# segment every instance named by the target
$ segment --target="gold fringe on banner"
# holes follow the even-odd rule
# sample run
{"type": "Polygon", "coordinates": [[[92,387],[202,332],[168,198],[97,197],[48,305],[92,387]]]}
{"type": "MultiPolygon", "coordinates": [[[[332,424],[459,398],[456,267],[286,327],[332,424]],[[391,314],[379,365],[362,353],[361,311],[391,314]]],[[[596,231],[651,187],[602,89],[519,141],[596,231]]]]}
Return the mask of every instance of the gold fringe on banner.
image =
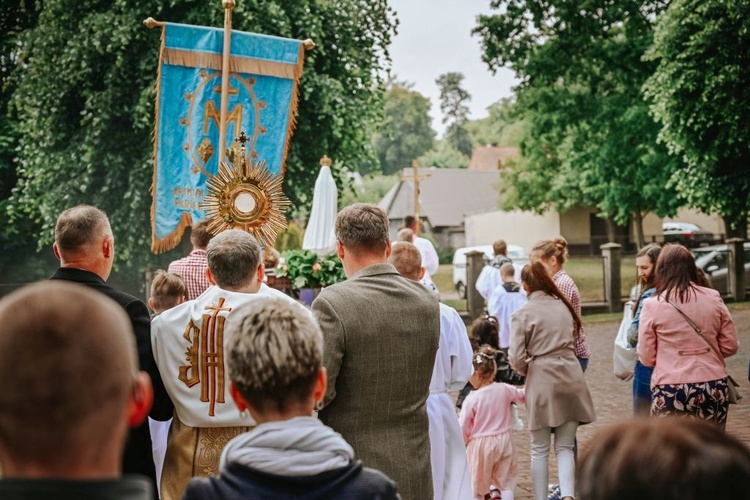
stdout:
{"type": "Polygon", "coordinates": [[[193,223],[191,213],[183,212],[178,226],[174,231],[164,238],[157,238],[155,230],[155,225],[152,224],[152,238],[151,251],[156,254],[164,253],[176,247],[181,241],[186,228],[192,227],[193,223]]]}
{"type": "MultiPolygon", "coordinates": [[[[295,78],[297,65],[240,56],[231,56],[230,61],[230,71],[237,73],[247,73],[287,79],[295,78]]],[[[217,54],[169,48],[163,50],[161,59],[165,64],[189,67],[222,70],[222,56],[217,54]]]]}
{"type": "MultiPolygon", "coordinates": [[[[157,145],[159,121],[160,86],[161,78],[162,62],[160,57],[157,73],[157,77],[155,90],[156,96],[155,117],[155,121],[153,133],[153,167],[151,191],[152,197],[151,212],[150,216],[151,220],[152,236],[151,251],[156,254],[162,253],[172,249],[178,244],[182,237],[185,227],[191,223],[191,216],[184,213],[177,229],[171,234],[165,238],[157,238],[156,233],[156,223],[155,219],[156,203],[156,194],[155,196],[157,169],[156,161],[157,153],[157,145]],[[190,219],[185,223],[185,215],[190,219]],[[177,241],[171,244],[176,239],[177,241]]],[[[165,47],[166,29],[162,26],[160,53],[164,53],[165,47]]]]}
{"type": "Polygon", "coordinates": [[[298,61],[295,70],[293,87],[292,92],[292,100],[290,106],[290,114],[285,144],[280,173],[284,176],[286,169],[286,161],[290,147],[291,138],[296,128],[297,122],[297,114],[299,95],[299,86],[304,64],[305,51],[308,46],[315,47],[311,40],[307,40],[300,45],[298,61]]]}
{"type": "MultiPolygon", "coordinates": [[[[157,167],[156,163],[159,120],[160,102],[162,61],[160,57],[157,73],[157,78],[155,90],[156,94],[155,119],[153,134],[153,141],[154,145],[153,152],[153,169],[151,191],[152,198],[151,211],[151,218],[152,236],[151,251],[156,254],[164,253],[176,247],[180,242],[186,228],[191,227],[193,222],[191,214],[187,213],[182,214],[177,228],[167,236],[159,239],[156,235],[156,223],[155,219],[156,205],[156,195],[155,195],[157,176],[157,167]]],[[[164,54],[165,46],[166,30],[162,27],[160,54],[164,54]]]]}

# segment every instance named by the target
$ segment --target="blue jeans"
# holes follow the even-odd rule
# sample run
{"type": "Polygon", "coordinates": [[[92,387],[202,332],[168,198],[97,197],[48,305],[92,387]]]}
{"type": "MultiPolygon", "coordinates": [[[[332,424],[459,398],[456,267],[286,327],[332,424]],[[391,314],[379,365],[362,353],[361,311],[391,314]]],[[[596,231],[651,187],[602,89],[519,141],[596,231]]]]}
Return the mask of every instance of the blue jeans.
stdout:
{"type": "Polygon", "coordinates": [[[589,359],[587,358],[577,358],[581,367],[583,372],[585,372],[587,368],[589,361],[589,359]]]}
{"type": "Polygon", "coordinates": [[[651,379],[654,368],[645,366],[637,359],[634,371],[633,386],[633,411],[635,416],[649,416],[652,402],[651,379]]]}

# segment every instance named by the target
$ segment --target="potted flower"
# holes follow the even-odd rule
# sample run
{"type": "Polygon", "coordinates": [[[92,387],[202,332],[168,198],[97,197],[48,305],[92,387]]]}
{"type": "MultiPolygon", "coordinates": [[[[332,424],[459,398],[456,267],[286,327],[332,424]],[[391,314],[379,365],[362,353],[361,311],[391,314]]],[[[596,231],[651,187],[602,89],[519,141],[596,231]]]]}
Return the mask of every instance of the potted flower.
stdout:
{"type": "Polygon", "coordinates": [[[300,300],[304,303],[310,304],[321,288],[340,282],[346,278],[340,261],[336,255],[329,255],[321,257],[309,250],[291,250],[283,253],[284,259],[284,264],[275,269],[276,278],[286,277],[291,281],[293,289],[300,292],[300,300]]]}

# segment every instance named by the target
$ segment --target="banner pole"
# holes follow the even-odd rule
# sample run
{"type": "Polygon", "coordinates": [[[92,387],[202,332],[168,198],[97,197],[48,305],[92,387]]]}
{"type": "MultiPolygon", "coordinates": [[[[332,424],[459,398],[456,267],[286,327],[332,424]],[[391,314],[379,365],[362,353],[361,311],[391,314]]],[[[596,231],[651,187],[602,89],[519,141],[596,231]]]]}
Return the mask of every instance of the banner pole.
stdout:
{"type": "Polygon", "coordinates": [[[222,0],[222,5],[225,11],[224,26],[224,37],[222,67],[221,92],[220,118],[219,159],[219,163],[224,162],[226,151],[226,133],[228,109],[230,67],[231,40],[232,24],[232,11],[235,6],[235,0],[222,0]]]}

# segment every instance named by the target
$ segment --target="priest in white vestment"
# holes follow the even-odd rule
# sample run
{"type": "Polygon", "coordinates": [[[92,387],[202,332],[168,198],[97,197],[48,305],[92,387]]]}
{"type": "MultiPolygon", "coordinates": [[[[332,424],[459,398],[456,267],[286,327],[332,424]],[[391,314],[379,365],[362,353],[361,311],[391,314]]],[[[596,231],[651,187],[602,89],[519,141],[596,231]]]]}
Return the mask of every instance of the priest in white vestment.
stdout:
{"type": "Polygon", "coordinates": [[[220,455],[227,442],[256,424],[247,412],[240,413],[229,395],[229,379],[225,364],[225,347],[232,333],[233,311],[247,303],[273,297],[289,301],[306,311],[303,307],[287,296],[263,284],[264,270],[260,246],[254,238],[244,231],[230,230],[213,237],[207,248],[208,265],[207,276],[212,286],[197,298],[164,312],[152,320],[151,335],[154,357],[165,386],[174,404],[175,414],[169,433],[166,455],[161,480],[161,499],[176,500],[180,498],[190,479],[195,476],[206,476],[218,473],[220,455]]]}
{"type": "MultiPolygon", "coordinates": [[[[464,387],[473,373],[472,350],[464,323],[456,309],[440,303],[440,340],[430,385],[430,395],[427,400],[434,494],[435,500],[460,500],[473,498],[470,475],[462,433],[452,399],[448,392],[457,391],[464,387]]],[[[406,278],[418,281],[424,272],[419,251],[413,244],[406,242],[398,242],[393,247],[388,261],[406,278]]]]}

